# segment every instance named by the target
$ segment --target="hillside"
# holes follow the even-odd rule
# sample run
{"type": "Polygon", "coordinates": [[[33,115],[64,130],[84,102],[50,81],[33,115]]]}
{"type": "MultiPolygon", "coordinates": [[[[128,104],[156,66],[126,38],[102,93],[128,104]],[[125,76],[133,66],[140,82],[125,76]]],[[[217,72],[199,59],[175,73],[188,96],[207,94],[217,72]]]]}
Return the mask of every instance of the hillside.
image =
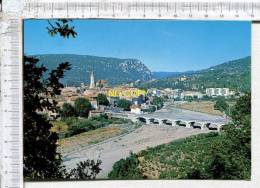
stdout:
{"type": "Polygon", "coordinates": [[[186,75],[190,75],[194,73],[194,71],[178,72],[167,72],[159,71],[157,72],[152,72],[154,78],[156,79],[160,79],[170,77],[176,77],[180,76],[184,74],[186,75]]]}
{"type": "Polygon", "coordinates": [[[101,57],[85,55],[60,54],[48,54],[44,55],[33,55],[38,58],[40,63],[46,65],[49,71],[55,68],[62,62],[69,62],[71,65],[71,70],[65,73],[65,75],[62,81],[64,84],[77,86],[81,83],[89,84],[90,71],[94,71],[95,80],[103,79],[108,81],[108,85],[113,85],[132,82],[137,80],[146,81],[152,79],[152,74],[148,68],[139,60],[135,59],[123,59],[107,57],[101,57]]]}
{"type": "Polygon", "coordinates": [[[173,76],[165,78],[155,80],[151,82],[144,83],[140,86],[146,88],[152,87],[161,88],[169,88],[190,90],[194,90],[205,91],[205,88],[210,87],[227,87],[235,90],[244,92],[250,90],[251,86],[251,57],[247,57],[235,60],[226,62],[203,70],[186,73],[185,72],[177,76],[173,76]]]}
{"type": "Polygon", "coordinates": [[[114,85],[133,82],[138,80],[142,81],[136,86],[144,88],[149,88],[153,87],[160,88],[168,88],[189,90],[204,91],[208,87],[226,87],[242,92],[250,90],[251,80],[251,57],[247,57],[223,63],[203,70],[182,72],[151,72],[140,60],[134,59],[123,59],[107,57],[101,57],[85,55],[59,54],[48,54],[44,55],[35,55],[40,61],[43,64],[50,70],[56,68],[59,63],[68,61],[71,65],[71,70],[65,73],[65,77],[61,80],[65,84],[78,86],[82,83],[89,84],[90,71],[94,71],[95,80],[103,79],[107,80],[109,85],[114,85]]]}

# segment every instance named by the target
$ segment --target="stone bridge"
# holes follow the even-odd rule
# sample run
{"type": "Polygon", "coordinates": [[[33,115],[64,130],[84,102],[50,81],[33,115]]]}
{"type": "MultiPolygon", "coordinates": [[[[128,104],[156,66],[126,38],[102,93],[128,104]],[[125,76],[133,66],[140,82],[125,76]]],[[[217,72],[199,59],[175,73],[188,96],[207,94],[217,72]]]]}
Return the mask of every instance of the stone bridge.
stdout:
{"type": "Polygon", "coordinates": [[[224,125],[211,122],[205,121],[204,122],[195,120],[191,120],[173,119],[168,119],[170,118],[165,119],[161,119],[159,118],[139,116],[140,117],[136,117],[136,121],[135,119],[134,122],[141,122],[150,125],[161,125],[176,126],[180,126],[189,128],[193,128],[204,129],[206,128],[210,130],[218,130],[219,132],[220,128],[224,125]]]}
{"type": "Polygon", "coordinates": [[[149,125],[171,126],[180,126],[189,128],[193,128],[215,130],[219,131],[223,125],[223,124],[206,121],[190,120],[176,119],[166,118],[150,117],[139,115],[139,116],[131,114],[115,113],[108,113],[107,114],[113,116],[111,117],[116,117],[120,118],[129,119],[134,122],[138,122],[143,123],[149,125]]]}

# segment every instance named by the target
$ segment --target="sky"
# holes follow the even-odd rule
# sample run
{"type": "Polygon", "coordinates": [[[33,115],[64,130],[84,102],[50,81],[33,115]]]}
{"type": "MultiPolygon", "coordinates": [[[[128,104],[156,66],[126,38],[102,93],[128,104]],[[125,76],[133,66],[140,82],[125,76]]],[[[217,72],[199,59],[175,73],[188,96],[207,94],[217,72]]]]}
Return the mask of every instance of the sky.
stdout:
{"type": "Polygon", "coordinates": [[[26,55],[47,54],[69,54],[92,55],[105,57],[128,58],[133,58],[141,60],[151,71],[179,72],[184,71],[204,69],[227,61],[236,59],[251,55],[251,22],[227,21],[187,21],[165,20],[73,20],[73,24],[78,35],[76,38],[65,39],[58,36],[52,38],[48,33],[46,28],[48,25],[47,20],[25,20],[24,25],[24,52],[26,55]]]}

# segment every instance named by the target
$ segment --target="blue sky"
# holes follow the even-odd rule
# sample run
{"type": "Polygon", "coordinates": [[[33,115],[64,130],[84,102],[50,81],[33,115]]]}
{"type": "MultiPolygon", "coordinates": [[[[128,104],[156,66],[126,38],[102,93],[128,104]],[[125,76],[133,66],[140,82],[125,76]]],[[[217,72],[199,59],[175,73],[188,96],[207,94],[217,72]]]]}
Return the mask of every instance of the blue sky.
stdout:
{"type": "Polygon", "coordinates": [[[60,37],[52,37],[48,35],[46,27],[48,24],[46,20],[26,20],[24,23],[24,51],[26,55],[67,53],[72,54],[94,55],[107,57],[130,58],[140,59],[151,71],[178,71],[197,70],[205,68],[231,60],[247,56],[251,54],[251,22],[215,21],[202,21],[144,20],[74,20],[73,23],[78,34],[77,38],[64,39],[60,37]]]}

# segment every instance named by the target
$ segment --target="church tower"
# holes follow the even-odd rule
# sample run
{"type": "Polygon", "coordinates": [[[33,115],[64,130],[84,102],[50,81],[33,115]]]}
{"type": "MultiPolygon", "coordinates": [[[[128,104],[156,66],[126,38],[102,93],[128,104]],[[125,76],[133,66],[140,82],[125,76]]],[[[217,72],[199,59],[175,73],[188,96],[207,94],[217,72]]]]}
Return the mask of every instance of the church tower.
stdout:
{"type": "Polygon", "coordinates": [[[89,89],[91,89],[95,88],[94,74],[92,70],[91,72],[90,77],[90,82],[89,89]]]}

